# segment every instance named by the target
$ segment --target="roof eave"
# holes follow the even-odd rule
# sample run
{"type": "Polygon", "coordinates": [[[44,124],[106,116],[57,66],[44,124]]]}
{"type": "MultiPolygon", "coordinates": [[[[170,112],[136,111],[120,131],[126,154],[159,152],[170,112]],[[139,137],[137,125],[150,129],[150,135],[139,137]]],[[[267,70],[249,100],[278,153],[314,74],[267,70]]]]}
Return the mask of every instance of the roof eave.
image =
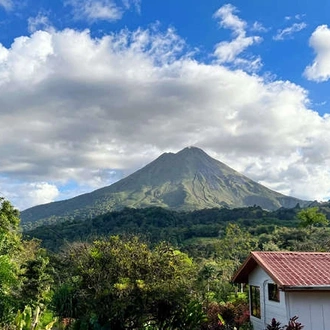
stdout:
{"type": "Polygon", "coordinates": [[[249,274],[257,265],[252,253],[250,253],[250,254],[243,263],[234,274],[231,279],[231,282],[236,283],[248,283],[248,278],[249,274]]]}
{"type": "Polygon", "coordinates": [[[280,286],[280,289],[284,291],[330,291],[330,285],[282,285],[284,286],[280,286]]]}

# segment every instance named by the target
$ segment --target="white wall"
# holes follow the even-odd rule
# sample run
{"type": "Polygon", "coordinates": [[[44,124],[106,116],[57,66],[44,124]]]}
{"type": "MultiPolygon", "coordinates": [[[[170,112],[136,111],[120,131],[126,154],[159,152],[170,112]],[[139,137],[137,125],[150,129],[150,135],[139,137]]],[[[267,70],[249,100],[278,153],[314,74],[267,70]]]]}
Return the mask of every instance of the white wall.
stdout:
{"type": "Polygon", "coordinates": [[[285,293],[280,290],[280,302],[269,301],[268,296],[268,283],[274,283],[267,273],[258,266],[249,274],[249,284],[251,285],[260,286],[260,293],[261,319],[251,316],[251,321],[253,324],[255,330],[264,330],[267,324],[271,324],[270,323],[273,317],[283,325],[287,323],[287,317],[285,301],[285,293]]]}
{"type": "Polygon", "coordinates": [[[330,330],[330,291],[325,291],[321,292],[315,291],[302,291],[300,292],[287,292],[288,308],[288,313],[290,317],[295,316],[299,316],[298,321],[304,325],[304,330],[330,330]]]}

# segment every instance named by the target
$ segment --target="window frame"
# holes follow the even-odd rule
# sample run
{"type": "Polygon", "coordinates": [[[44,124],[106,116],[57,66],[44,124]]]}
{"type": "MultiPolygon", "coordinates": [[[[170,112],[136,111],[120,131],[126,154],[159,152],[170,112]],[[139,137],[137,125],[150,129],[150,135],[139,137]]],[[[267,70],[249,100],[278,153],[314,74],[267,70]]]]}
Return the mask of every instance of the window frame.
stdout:
{"type": "Polygon", "coordinates": [[[260,286],[252,285],[251,284],[249,288],[250,292],[250,308],[251,316],[261,319],[261,309],[260,290],[260,286]]]}
{"type": "Polygon", "coordinates": [[[274,302],[280,302],[280,294],[278,286],[276,283],[268,283],[267,287],[268,291],[268,300],[274,302]]]}

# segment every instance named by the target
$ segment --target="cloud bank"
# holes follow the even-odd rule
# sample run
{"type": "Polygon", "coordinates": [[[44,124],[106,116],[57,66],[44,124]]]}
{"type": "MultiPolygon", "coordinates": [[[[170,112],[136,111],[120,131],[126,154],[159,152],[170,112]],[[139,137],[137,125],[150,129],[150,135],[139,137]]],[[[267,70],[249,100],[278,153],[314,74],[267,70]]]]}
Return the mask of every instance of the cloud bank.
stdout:
{"type": "MultiPolygon", "coordinates": [[[[148,29],[126,30],[97,39],[91,36],[88,30],[37,31],[27,37],[17,37],[9,48],[0,45],[0,175],[0,191],[21,209],[37,204],[73,196],[80,193],[110,184],[146,164],[164,152],[175,152],[189,145],[199,146],[211,155],[237,170],[277,191],[305,199],[323,199],[330,195],[330,116],[321,117],[311,106],[307,91],[292,82],[273,79],[238,69],[226,67],[222,61],[207,63],[196,60],[182,38],[171,28],[161,32],[156,25],[148,29]]],[[[224,7],[223,12],[215,14],[223,26],[232,30],[235,38],[244,37],[245,23],[233,14],[233,8],[224,7]]],[[[232,58],[237,60],[241,55],[237,51],[232,58]]],[[[314,32],[312,40],[319,39],[318,33],[314,32]]]]}

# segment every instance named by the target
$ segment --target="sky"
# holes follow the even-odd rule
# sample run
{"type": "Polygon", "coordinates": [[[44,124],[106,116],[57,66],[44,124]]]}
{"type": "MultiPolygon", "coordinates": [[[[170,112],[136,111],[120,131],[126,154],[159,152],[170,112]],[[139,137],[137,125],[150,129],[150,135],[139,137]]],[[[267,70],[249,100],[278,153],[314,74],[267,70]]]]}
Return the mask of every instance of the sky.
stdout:
{"type": "Polygon", "coordinates": [[[73,197],[113,183],[142,167],[165,152],[177,152],[188,146],[198,146],[210,155],[252,179],[278,192],[303,199],[324,201],[330,198],[330,4],[327,0],[312,1],[308,0],[233,0],[229,2],[210,0],[0,0],[0,194],[21,210],[37,205],[73,197]]]}

